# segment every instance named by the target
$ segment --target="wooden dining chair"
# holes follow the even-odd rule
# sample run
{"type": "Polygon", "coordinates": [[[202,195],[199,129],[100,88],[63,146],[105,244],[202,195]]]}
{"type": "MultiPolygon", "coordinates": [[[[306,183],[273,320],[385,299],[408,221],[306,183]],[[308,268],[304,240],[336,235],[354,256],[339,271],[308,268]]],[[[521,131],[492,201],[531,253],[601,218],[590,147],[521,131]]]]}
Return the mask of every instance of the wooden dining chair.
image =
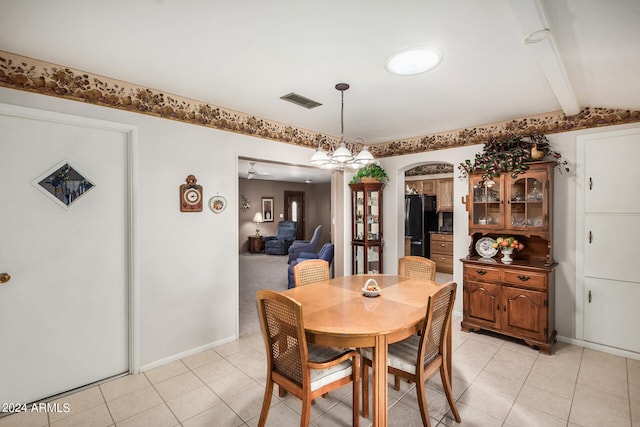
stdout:
{"type": "MultiPolygon", "coordinates": [[[[421,415],[424,426],[430,426],[425,390],[425,383],[438,369],[446,397],[456,422],[461,421],[452,393],[447,356],[447,336],[449,332],[451,315],[456,294],[456,283],[450,281],[429,298],[425,318],[420,335],[414,335],[402,341],[388,345],[388,372],[401,377],[416,384],[417,396],[421,415]]],[[[368,369],[372,364],[372,348],[360,349],[362,357],[362,374],[363,416],[368,418],[368,369]]]]}
{"type": "Polygon", "coordinates": [[[309,259],[296,264],[293,269],[294,281],[294,286],[302,286],[330,279],[330,273],[329,264],[327,261],[319,259],[309,259]]]}
{"type": "MultiPolygon", "coordinates": [[[[398,259],[398,274],[414,278],[429,280],[435,280],[436,272],[436,263],[431,259],[419,256],[406,256],[398,259]]],[[[398,376],[394,376],[394,389],[399,392],[400,389],[400,380],[398,376]]]]}
{"type": "Polygon", "coordinates": [[[432,260],[428,258],[417,256],[406,256],[398,259],[398,274],[409,277],[430,280],[435,280],[436,272],[436,263],[432,260]]]}
{"type": "Polygon", "coordinates": [[[267,372],[265,390],[258,426],[263,427],[266,423],[275,384],[299,398],[303,401],[300,426],[308,426],[310,421],[311,405],[314,399],[351,382],[353,383],[353,426],[359,426],[359,353],[351,349],[341,349],[308,344],[306,340],[301,305],[296,301],[283,294],[269,290],[259,290],[257,294],[259,316],[266,349],[267,361],[267,372]]]}

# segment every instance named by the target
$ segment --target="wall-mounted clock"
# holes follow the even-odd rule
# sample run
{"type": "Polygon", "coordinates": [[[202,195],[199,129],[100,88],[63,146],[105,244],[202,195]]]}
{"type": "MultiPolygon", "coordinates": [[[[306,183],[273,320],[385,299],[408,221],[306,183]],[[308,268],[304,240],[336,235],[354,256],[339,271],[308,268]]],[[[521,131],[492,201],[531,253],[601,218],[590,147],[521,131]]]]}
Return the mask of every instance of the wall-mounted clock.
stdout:
{"type": "Polygon", "coordinates": [[[180,185],[180,210],[183,212],[201,212],[203,208],[202,186],[196,184],[197,180],[194,175],[189,175],[186,180],[186,184],[180,185]]]}

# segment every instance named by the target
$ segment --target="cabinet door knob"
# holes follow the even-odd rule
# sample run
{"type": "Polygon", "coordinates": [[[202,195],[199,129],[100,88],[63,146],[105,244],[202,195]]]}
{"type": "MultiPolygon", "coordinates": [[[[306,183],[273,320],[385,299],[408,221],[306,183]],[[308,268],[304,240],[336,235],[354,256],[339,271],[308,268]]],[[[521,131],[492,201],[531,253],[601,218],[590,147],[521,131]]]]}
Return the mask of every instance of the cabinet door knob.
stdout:
{"type": "Polygon", "coordinates": [[[482,276],[486,274],[487,272],[484,270],[477,270],[477,274],[481,275],[482,276]]]}
{"type": "Polygon", "coordinates": [[[531,277],[523,275],[519,275],[518,277],[521,281],[525,282],[531,279],[529,278],[531,277]]]}
{"type": "Polygon", "coordinates": [[[8,273],[0,273],[0,284],[4,284],[10,281],[11,277],[8,273]]]}

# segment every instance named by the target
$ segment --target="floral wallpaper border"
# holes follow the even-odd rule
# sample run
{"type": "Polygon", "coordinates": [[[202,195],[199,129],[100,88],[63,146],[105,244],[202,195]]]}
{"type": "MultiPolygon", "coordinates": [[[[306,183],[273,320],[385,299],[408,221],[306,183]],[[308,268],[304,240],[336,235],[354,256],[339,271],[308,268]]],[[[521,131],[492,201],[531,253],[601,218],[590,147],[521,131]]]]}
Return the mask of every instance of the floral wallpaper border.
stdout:
{"type": "Polygon", "coordinates": [[[417,166],[405,171],[405,176],[420,176],[424,175],[445,174],[454,172],[454,165],[447,163],[438,163],[434,164],[429,164],[421,165],[417,166]]]}
{"type": "MultiPolygon", "coordinates": [[[[0,86],[140,113],[296,145],[315,149],[320,143],[325,149],[338,142],[337,138],[227,109],[221,107],[108,78],[41,61],[0,50],[0,86]]],[[[640,122],[640,111],[633,110],[586,107],[576,116],[567,117],[561,111],[479,126],[372,145],[369,149],[375,157],[380,158],[483,143],[491,137],[515,133],[519,134],[540,133],[549,134],[594,127],[640,122]]]]}
{"type": "Polygon", "coordinates": [[[369,149],[375,157],[380,158],[478,144],[482,144],[491,138],[506,135],[527,135],[537,133],[546,135],[589,128],[622,124],[627,123],[640,122],[640,110],[632,110],[586,107],[577,115],[568,117],[561,111],[542,114],[518,119],[435,134],[384,143],[375,146],[369,149]]]}

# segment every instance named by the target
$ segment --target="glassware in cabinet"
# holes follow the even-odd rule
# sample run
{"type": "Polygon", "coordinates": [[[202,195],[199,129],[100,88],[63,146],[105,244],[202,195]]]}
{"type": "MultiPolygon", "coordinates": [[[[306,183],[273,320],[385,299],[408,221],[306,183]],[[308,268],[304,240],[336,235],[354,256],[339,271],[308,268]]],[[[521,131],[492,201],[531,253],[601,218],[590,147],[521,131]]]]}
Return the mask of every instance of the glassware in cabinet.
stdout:
{"type": "Polygon", "coordinates": [[[383,183],[358,183],[349,185],[352,191],[352,244],[353,248],[352,265],[353,274],[372,274],[381,273],[382,269],[383,223],[382,216],[383,212],[382,195],[383,183]]]}

